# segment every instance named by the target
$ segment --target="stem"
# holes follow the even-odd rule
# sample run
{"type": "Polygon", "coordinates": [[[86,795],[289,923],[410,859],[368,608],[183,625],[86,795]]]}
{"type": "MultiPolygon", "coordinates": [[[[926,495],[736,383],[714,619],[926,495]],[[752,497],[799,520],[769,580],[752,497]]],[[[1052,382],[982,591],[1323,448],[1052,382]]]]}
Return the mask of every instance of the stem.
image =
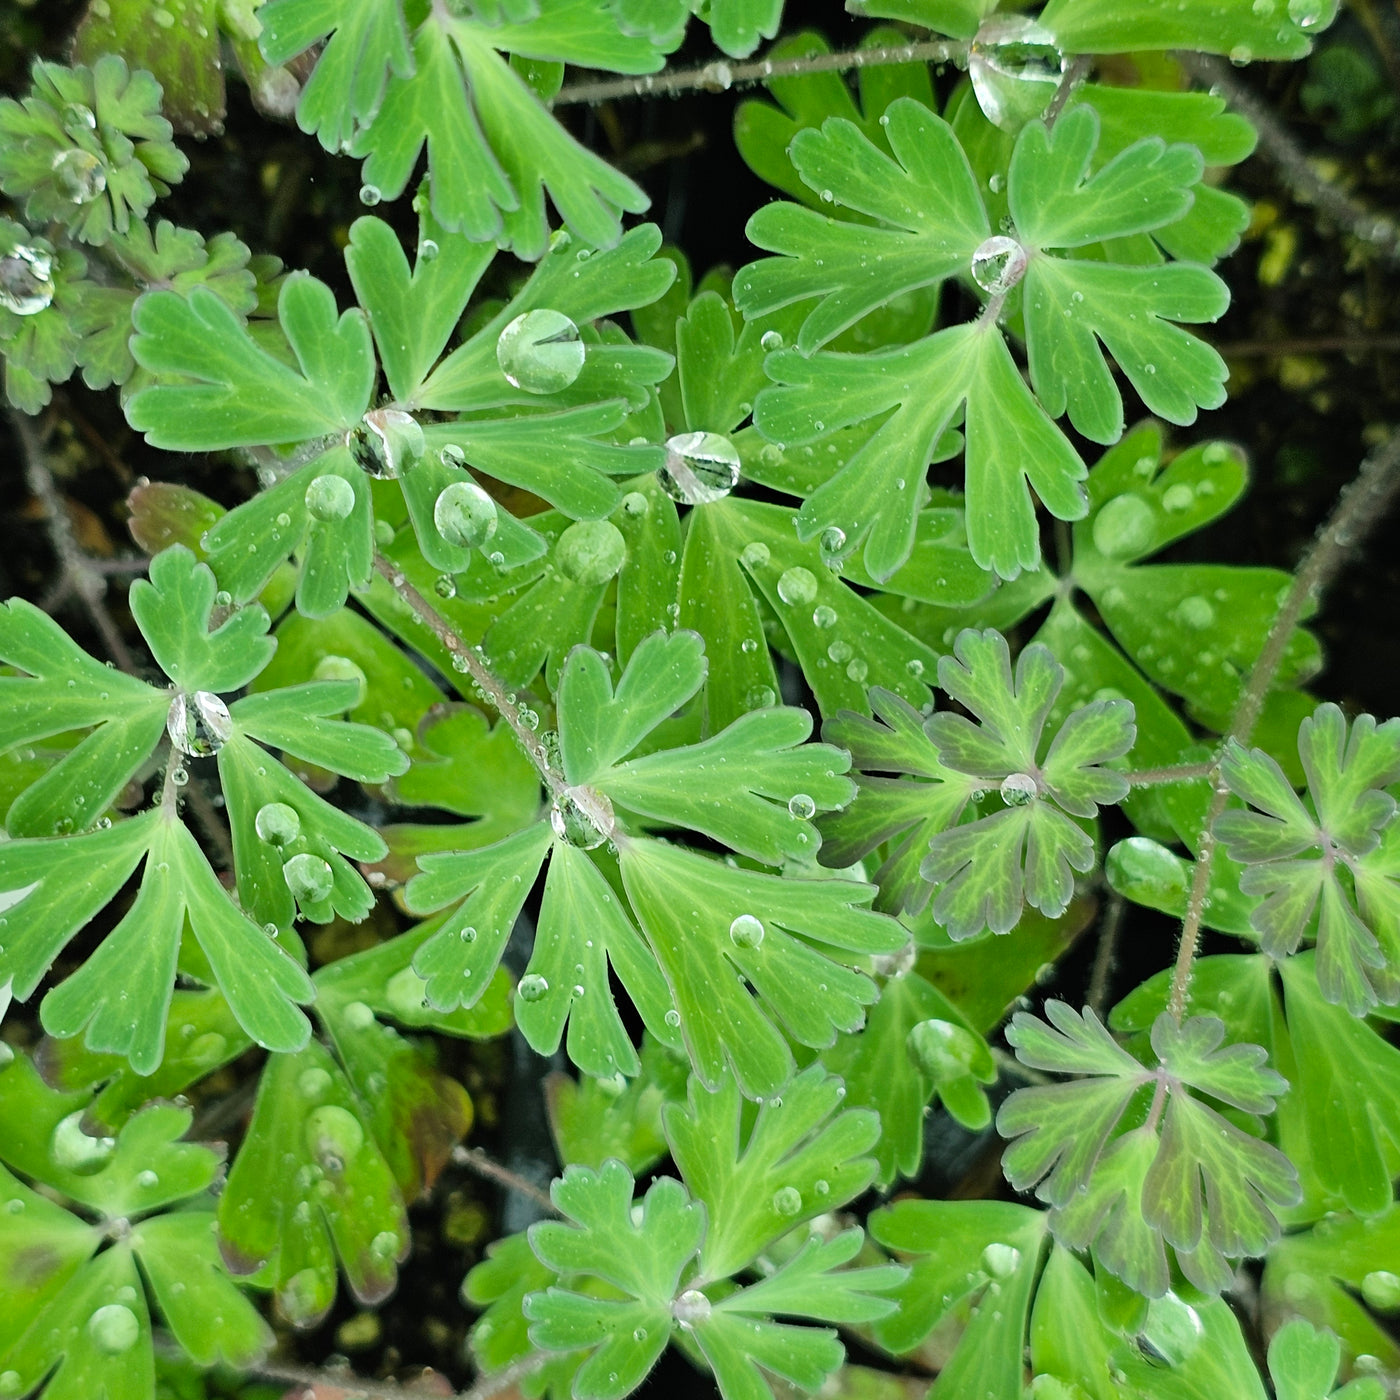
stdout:
{"type": "Polygon", "coordinates": [[[1317,172],[1305,151],[1269,106],[1236,77],[1230,67],[1214,56],[1181,51],[1174,55],[1179,64],[1198,82],[1217,92],[1259,130],[1259,152],[1272,162],[1295,197],[1318,208],[1355,237],[1376,247],[1385,257],[1400,263],[1400,228],[1393,219],[1378,215],[1317,172]]]}
{"type": "MultiPolygon", "coordinates": [[[[1282,662],[1289,639],[1310,603],[1315,603],[1358,544],[1384,516],[1400,487],[1400,433],[1395,433],[1364,461],[1355,479],[1342,490],[1330,519],[1322,526],[1293,577],[1238,702],[1226,739],[1247,744],[1262,710],[1265,698],[1282,662]]],[[[1213,792],[1202,831],[1167,1008],[1178,1025],[1183,1018],[1194,958],[1198,948],[1215,849],[1214,824],[1224,810],[1230,794],[1220,775],[1224,744],[1210,768],[1213,792]]]]}
{"type": "Polygon", "coordinates": [[[1121,774],[1131,787],[1145,787],[1192,781],[1212,775],[1215,766],[1213,761],[1128,771],[1121,774]]]}
{"type": "Polygon", "coordinates": [[[695,91],[719,92],[765,82],[771,79],[909,63],[966,63],[969,45],[954,41],[932,41],[775,60],[768,59],[732,64],[722,59],[695,68],[667,70],[657,74],[576,84],[563,88],[547,105],[553,107],[583,103],[595,104],[614,99],[680,94],[695,91]]]}
{"type": "Polygon", "coordinates": [[[1087,997],[1087,1003],[1102,1019],[1110,988],[1110,980],[1116,964],[1117,943],[1126,904],[1122,896],[1113,891],[1108,897],[1102,921],[1087,997]]]}
{"type": "Polygon", "coordinates": [[[527,1197],[552,1215],[558,1215],[559,1211],[548,1194],[524,1177],[495,1161],[483,1149],[458,1146],[452,1150],[451,1159],[454,1164],[465,1167],[483,1177],[527,1197]]]}
{"type": "Polygon", "coordinates": [[[552,766],[540,738],[523,720],[520,709],[503,684],[488,668],[479,649],[466,641],[407,579],[402,570],[382,554],[376,553],[373,567],[390,585],[396,593],[429,628],[452,657],[454,669],[460,669],[468,674],[505,721],[555,797],[563,795],[569,788],[565,780],[552,766]]]}
{"type": "Polygon", "coordinates": [[[1074,89],[1087,77],[1092,65],[1092,58],[1088,55],[1077,55],[1065,70],[1043,117],[1047,130],[1052,128],[1065,108],[1074,89]]]}
{"type": "MultiPolygon", "coordinates": [[[[349,1395],[370,1397],[374,1400],[411,1400],[412,1396],[431,1393],[410,1384],[404,1385],[397,1382],[368,1380],[345,1371],[322,1369],[281,1362],[269,1361],[249,1369],[247,1373],[252,1377],[308,1387],[314,1390],[332,1390],[349,1395]]],[[[544,1353],[533,1353],[489,1376],[484,1376],[468,1390],[457,1393],[453,1400],[486,1400],[514,1386],[521,1380],[542,1368],[550,1358],[544,1353]]]]}

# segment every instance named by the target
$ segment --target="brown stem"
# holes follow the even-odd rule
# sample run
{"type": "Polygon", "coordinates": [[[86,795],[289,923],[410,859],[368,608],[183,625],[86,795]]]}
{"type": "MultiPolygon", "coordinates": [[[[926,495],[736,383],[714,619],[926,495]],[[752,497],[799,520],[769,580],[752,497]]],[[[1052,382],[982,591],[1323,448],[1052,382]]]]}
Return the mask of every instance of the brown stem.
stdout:
{"type": "Polygon", "coordinates": [[[1118,936],[1121,929],[1126,900],[1115,892],[1111,892],[1107,899],[1099,935],[1086,1002],[1102,1019],[1110,988],[1110,982],[1116,963],[1118,936]]]}
{"type": "Polygon", "coordinates": [[[1047,129],[1052,128],[1064,110],[1074,89],[1086,79],[1092,66],[1092,58],[1087,55],[1077,55],[1065,70],[1043,117],[1047,129]]]}
{"type": "Polygon", "coordinates": [[[451,1157],[452,1162],[525,1196],[551,1214],[560,1214],[548,1194],[524,1177],[493,1160],[483,1149],[458,1146],[452,1150],[451,1157]]]}
{"type": "MultiPolygon", "coordinates": [[[[1400,433],[1395,433],[1364,461],[1355,479],[1344,488],[1331,515],[1317,535],[1293,577],[1239,699],[1226,739],[1247,744],[1293,633],[1309,604],[1316,602],[1360,542],[1384,516],[1400,487],[1400,433]]],[[[1228,802],[1229,793],[1221,778],[1219,755],[1210,770],[1214,792],[1200,836],[1193,878],[1167,1007],[1178,1025],[1184,1014],[1193,963],[1198,947],[1216,844],[1212,829],[1228,802]]]]}
{"type": "Polygon", "coordinates": [[[769,79],[910,63],[966,63],[968,44],[954,41],[933,41],[775,60],[766,59],[734,64],[722,59],[694,68],[668,70],[655,74],[575,84],[563,88],[547,105],[554,107],[582,103],[595,104],[614,99],[678,94],[694,91],[718,92],[765,82],[769,79]]]}
{"type": "Polygon", "coordinates": [[[1216,92],[1255,126],[1259,135],[1259,152],[1269,159],[1297,198],[1318,208],[1352,235],[1375,246],[1387,258],[1400,262],[1400,228],[1394,219],[1376,214],[1319,173],[1307,154],[1274,112],[1217,57],[1183,51],[1175,54],[1177,61],[1196,81],[1216,92]]]}

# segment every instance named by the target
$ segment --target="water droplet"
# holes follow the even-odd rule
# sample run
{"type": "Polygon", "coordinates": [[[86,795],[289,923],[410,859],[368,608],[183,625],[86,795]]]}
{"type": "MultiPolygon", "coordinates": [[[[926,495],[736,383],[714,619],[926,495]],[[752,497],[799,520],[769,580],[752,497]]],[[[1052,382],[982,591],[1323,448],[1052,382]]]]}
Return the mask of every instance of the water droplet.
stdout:
{"type": "Polygon", "coordinates": [[[1194,501],[1195,493],[1192,487],[1184,483],[1176,483],[1166,489],[1161,498],[1163,509],[1170,513],[1179,513],[1190,508],[1194,501]]]}
{"type": "Polygon", "coordinates": [[[760,342],[761,348],[768,353],[784,348],[784,337],[777,330],[768,330],[761,335],[760,342]]]}
{"type": "Polygon", "coordinates": [[[800,1191],[791,1186],[785,1186],[778,1189],[774,1194],[772,1202],[773,1208],[779,1215],[789,1217],[797,1215],[802,1210],[802,1197],[800,1191]]]}
{"type": "Polygon", "coordinates": [[[52,278],[52,257],[37,248],[19,245],[0,258],[0,306],[18,316],[31,316],[43,311],[51,304],[55,290],[52,278]]]}
{"type": "Polygon", "coordinates": [[[434,523],[438,531],[449,543],[469,549],[482,546],[496,533],[499,521],[498,506],[486,491],[475,482],[457,481],[450,484],[440,492],[434,505],[434,523]]]}
{"type": "Polygon", "coordinates": [[[690,1289],[682,1292],[672,1305],[672,1314],[677,1323],[684,1327],[691,1327],[706,1322],[711,1314],[711,1303],[707,1296],[699,1290],[690,1289]]]}
{"type": "Polygon", "coordinates": [[[1038,795],[1038,784],[1031,774],[1016,772],[1007,776],[1000,785],[1000,795],[1006,806],[1023,806],[1038,795]]]}
{"type": "Polygon", "coordinates": [[[665,1023],[672,1028],[676,1028],[680,1026],[681,1022],[681,1017],[679,1011],[673,1008],[667,1010],[664,1016],[665,1023]]]}
{"type": "Polygon", "coordinates": [[[777,697],[772,687],[764,685],[750,687],[745,696],[745,708],[751,710],[772,707],[777,703],[777,697]]]}
{"type": "Polygon", "coordinates": [[[433,585],[435,594],[439,597],[445,599],[450,599],[456,597],[456,583],[450,574],[442,574],[436,578],[433,585]]]}
{"type": "Polygon", "coordinates": [[[517,988],[517,994],[520,999],[528,1003],[537,1003],[549,992],[549,983],[543,975],[528,973],[521,978],[517,988]]]}
{"type": "Polygon", "coordinates": [[[1068,64],[1050,31],[1032,19],[1017,15],[996,15],[982,22],[969,53],[968,67],[976,100],[989,121],[1006,131],[1019,131],[1026,122],[1044,113],[1068,64]]]}
{"type": "Polygon", "coordinates": [[[1105,504],[1094,519],[1092,533],[1094,546],[1102,554],[1111,558],[1123,558],[1138,554],[1150,547],[1154,536],[1154,515],[1150,504],[1137,493],[1128,493],[1113,498],[1105,504]]]}
{"type": "Polygon", "coordinates": [[[823,630],[828,629],[835,625],[838,620],[838,615],[834,609],[824,604],[819,606],[813,611],[812,619],[815,626],[823,630]]]}
{"type": "Polygon", "coordinates": [[[1213,604],[1203,596],[1191,595],[1180,601],[1175,611],[1176,618],[1185,626],[1193,630],[1204,631],[1212,627],[1216,619],[1216,613],[1213,604]]]}
{"type": "Polygon", "coordinates": [[[333,873],[330,865],[321,857],[307,851],[291,856],[283,865],[283,875],[290,892],[302,905],[320,903],[329,897],[333,884],[333,873]]]}
{"type": "Polygon", "coordinates": [[[765,937],[765,928],[761,920],[750,914],[741,914],[732,921],[729,932],[731,940],[736,947],[752,950],[760,947],[765,937]]]}
{"type": "Polygon", "coordinates": [[[740,557],[741,563],[751,571],[765,567],[769,564],[771,556],[769,546],[759,541],[754,541],[747,544],[742,551],[740,557]]]}
{"type": "Polygon", "coordinates": [[[309,513],[314,519],[325,522],[339,521],[349,517],[355,503],[355,494],[351,483],[344,478],[334,474],[323,474],[315,478],[307,487],[305,495],[305,504],[309,513]]]}
{"type": "Polygon", "coordinates": [[[783,602],[796,607],[810,606],[817,597],[818,587],[815,576],[807,568],[795,566],[785,570],[779,579],[777,587],[778,595],[783,602]]]}
{"type": "Polygon", "coordinates": [[[364,1030],[374,1023],[375,1017],[373,1010],[365,1003],[360,1001],[352,1001],[346,1005],[343,1018],[346,1025],[353,1030],[364,1030]]]}
{"type": "Polygon", "coordinates": [[[537,309],[518,316],[503,329],[497,342],[496,359],[510,385],[532,394],[549,394],[567,388],[577,380],[584,366],[586,351],[577,326],[567,315],[551,309],[537,309]]]}
{"type": "Polygon", "coordinates": [[[385,987],[385,997],[392,1011],[402,1019],[411,1020],[424,1009],[427,982],[416,974],[411,966],[404,968],[388,980],[385,987]]]}
{"type": "Polygon", "coordinates": [[[426,263],[435,260],[440,250],[438,243],[429,237],[421,241],[418,250],[419,260],[426,263]]]}
{"type": "Polygon", "coordinates": [[[304,1130],[304,1137],[307,1148],[319,1166],[328,1174],[339,1174],[360,1149],[364,1140],[364,1130],[358,1118],[348,1110],[336,1105],[324,1105],[314,1109],[308,1114],[304,1130]]]}
{"type": "Polygon", "coordinates": [[[621,531],[608,520],[574,522],[560,536],[555,547],[555,561],[561,573],[567,578],[585,587],[600,587],[618,573],[626,557],[626,543],[621,531]]]}
{"type": "Polygon", "coordinates": [[[311,1067],[301,1072],[297,1079],[298,1090],[302,1096],[314,1103],[320,1100],[332,1087],[332,1076],[322,1067],[311,1067]]]}
{"type": "Polygon", "coordinates": [[[622,512],[627,516],[635,519],[645,516],[649,509],[649,503],[647,497],[641,492],[633,491],[627,493],[623,496],[620,504],[622,512]]]}
{"type": "Polygon", "coordinates": [[[555,799],[550,815],[551,826],[557,837],[572,846],[587,850],[597,849],[612,837],[616,825],[612,804],[605,794],[587,788],[575,788],[567,790],[555,799]]]}
{"type": "Polygon", "coordinates": [[[274,802],[260,807],[255,818],[255,830],[261,840],[279,848],[284,847],[294,842],[300,834],[300,818],[295,809],[286,803],[274,802]]]}
{"type": "Polygon", "coordinates": [[[830,644],[827,649],[828,658],[835,664],[840,665],[852,658],[853,650],[850,644],[843,640],[838,639],[830,644]]]}
{"type": "Polygon", "coordinates": [[[1233,66],[1240,67],[1248,65],[1251,61],[1253,56],[1252,49],[1245,45],[1235,45],[1229,52],[1229,59],[1233,66]]]}
{"type": "Polygon", "coordinates": [[[368,183],[361,186],[359,196],[361,203],[368,207],[373,207],[380,203],[382,198],[382,193],[378,187],[368,183]]]}
{"type": "Polygon", "coordinates": [[[739,454],[728,437],[712,432],[690,432],[671,437],[665,444],[667,456],[664,465],[658,470],[657,479],[663,490],[675,501],[689,505],[706,504],[725,498],[738,482],[741,462],[739,454]]]}
{"type": "Polygon", "coordinates": [[[971,262],[972,276],[979,286],[990,295],[1003,295],[1012,289],[1024,276],[1028,261],[1026,251],[1015,239],[1002,235],[995,235],[983,241],[974,252],[971,262]]]}
{"type": "Polygon", "coordinates": [[[839,555],[846,545],[847,537],[845,532],[840,527],[832,525],[828,527],[821,532],[819,539],[819,547],[823,554],[830,555],[839,555]]]}
{"type": "Polygon", "coordinates": [[[647,1338],[649,1334],[647,1329],[642,1327],[636,1327],[633,1332],[633,1339],[637,1342],[644,1342],[647,1338]]]}
{"type": "Polygon", "coordinates": [[[354,682],[357,687],[356,698],[349,708],[353,709],[363,703],[368,689],[368,680],[362,668],[349,658],[333,654],[327,654],[318,661],[312,672],[312,679],[319,681],[354,682]]]}
{"type": "Polygon", "coordinates": [[[915,657],[909,659],[906,663],[905,669],[910,676],[915,679],[919,679],[924,675],[925,669],[924,662],[919,658],[915,657]]]}
{"type": "Polygon", "coordinates": [[[1001,1242],[993,1242],[985,1247],[981,1256],[982,1269],[993,1279],[1004,1279],[1015,1273],[1021,1262],[1021,1251],[1015,1247],[1001,1242]]]}
{"type": "Polygon", "coordinates": [[[107,185],[106,171],[100,159],[86,150],[72,148],[59,153],[53,158],[52,169],[57,186],[64,196],[75,204],[89,203],[105,192],[107,185]]]}
{"type": "Polygon", "coordinates": [[[1288,9],[1289,18],[1301,29],[1309,30],[1318,26],[1324,18],[1325,10],[1324,0],[1289,0],[1288,9]]]}
{"type": "Polygon", "coordinates": [[[979,1040],[963,1027],[943,1019],[930,1019],[917,1023],[906,1036],[906,1049],[916,1065],[937,1084],[966,1077],[983,1050],[979,1040]]]}
{"type": "Polygon", "coordinates": [[[1389,1313],[1400,1311],[1400,1275],[1390,1271],[1382,1270],[1367,1273],[1362,1280],[1361,1289],[1363,1297],[1367,1305],[1376,1312],[1389,1313]]]}
{"type": "Polygon", "coordinates": [[[81,1128],[82,1110],[76,1110],[61,1120],[55,1127],[50,1144],[50,1152],[54,1163],[65,1170],[84,1175],[95,1173],[111,1158],[115,1150],[115,1139],[109,1136],[90,1136],[81,1128]]]}
{"type": "Polygon", "coordinates": [[[796,793],[788,800],[788,811],[792,817],[799,820],[809,820],[815,815],[816,805],[813,799],[806,793],[796,793]]]}
{"type": "Polygon", "coordinates": [[[175,695],[168,710],[166,727],[170,740],[179,753],[192,757],[203,757],[216,754],[224,745],[232,734],[232,721],[227,707],[217,695],[207,691],[180,692],[175,695]]]}
{"type": "Polygon", "coordinates": [[[1195,1309],[1170,1291],[1149,1302],[1146,1321],[1141,1335],[1168,1364],[1174,1366],[1185,1363],[1197,1349],[1204,1334],[1203,1325],[1195,1309]]]}
{"type": "Polygon", "coordinates": [[[869,669],[867,661],[860,657],[853,657],[846,666],[846,675],[848,679],[857,684],[863,684],[867,678],[869,669]]]}
{"type": "Polygon", "coordinates": [[[110,1355],[118,1355],[127,1351],[137,1342],[141,1331],[140,1323],[132,1310],[120,1303],[113,1303],[98,1308],[89,1319],[87,1326],[89,1336],[97,1350],[110,1355]]]}
{"type": "Polygon", "coordinates": [[[61,110],[60,120],[65,132],[76,139],[89,132],[96,131],[97,119],[91,108],[82,103],[67,103],[61,110]]]}
{"type": "Polygon", "coordinates": [[[0,1397],[7,1398],[17,1396],[20,1392],[23,1381],[21,1374],[13,1370],[0,1371],[0,1397]]]}

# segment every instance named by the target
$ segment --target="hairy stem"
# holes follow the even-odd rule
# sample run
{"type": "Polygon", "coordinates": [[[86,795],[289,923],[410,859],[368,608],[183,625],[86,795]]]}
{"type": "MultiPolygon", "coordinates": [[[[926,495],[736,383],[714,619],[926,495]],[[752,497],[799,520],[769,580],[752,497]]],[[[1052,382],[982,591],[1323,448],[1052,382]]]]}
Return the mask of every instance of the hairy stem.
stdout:
{"type": "MultiPolygon", "coordinates": [[[[1361,541],[1385,515],[1400,487],[1400,433],[1394,434],[1364,461],[1355,479],[1344,488],[1329,519],[1324,523],[1295,573],[1239,699],[1226,739],[1247,744],[1282,662],[1288,642],[1310,603],[1314,605],[1361,541]]],[[[1192,969],[1198,947],[1216,845],[1212,830],[1230,796],[1220,774],[1224,745],[1210,769],[1213,793],[1203,826],[1167,1008],[1178,1025],[1183,1018],[1192,969]]]]}
{"type": "Polygon", "coordinates": [[[935,41],[810,55],[779,60],[767,59],[738,63],[716,60],[696,68],[668,70],[655,74],[576,84],[562,88],[548,105],[555,107],[583,103],[595,104],[614,99],[659,96],[674,96],[693,91],[721,91],[763,83],[769,79],[910,63],[966,63],[969,45],[955,41],[935,41]]]}
{"type": "Polygon", "coordinates": [[[1092,58],[1087,55],[1077,55],[1065,70],[1043,117],[1047,129],[1053,128],[1055,123],[1063,112],[1074,89],[1086,79],[1092,67],[1092,58]]]}
{"type": "Polygon", "coordinates": [[[1389,260],[1400,262],[1400,226],[1392,219],[1376,214],[1319,173],[1307,154],[1270,107],[1233,73],[1231,67],[1214,56],[1178,51],[1174,57],[1194,79],[1220,95],[1255,126],[1259,134],[1259,152],[1272,162],[1295,197],[1316,207],[1352,235],[1378,248],[1389,260]]]}
{"type": "Polygon", "coordinates": [[[458,1146],[452,1150],[451,1157],[452,1162],[528,1198],[552,1215],[559,1213],[549,1195],[529,1180],[492,1159],[483,1149],[458,1146]]]}
{"type": "Polygon", "coordinates": [[[1210,776],[1215,768],[1213,762],[1176,765],[1154,768],[1126,771],[1122,775],[1131,787],[1157,786],[1191,781],[1210,776]]]}

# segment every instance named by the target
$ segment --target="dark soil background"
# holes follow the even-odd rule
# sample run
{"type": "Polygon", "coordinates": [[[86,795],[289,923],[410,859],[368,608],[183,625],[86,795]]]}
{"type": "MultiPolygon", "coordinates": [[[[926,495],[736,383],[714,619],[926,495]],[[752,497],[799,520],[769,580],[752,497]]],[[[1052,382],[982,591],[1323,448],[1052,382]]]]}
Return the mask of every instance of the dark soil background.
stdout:
{"type": "MultiPolygon", "coordinates": [[[[1257,202],[1254,227],[1222,270],[1235,292],[1232,310],[1209,334],[1231,362],[1230,399],[1224,408],[1170,438],[1180,445],[1207,435],[1238,441],[1253,462],[1253,490],[1227,519],[1179,546],[1172,557],[1291,568],[1365,453],[1400,425],[1400,275],[1377,256],[1294,199],[1273,166],[1258,154],[1234,174],[1233,187],[1257,202]]],[[[229,228],[254,250],[313,271],[350,299],[340,254],[348,224],[361,213],[357,164],[327,155],[313,139],[260,117],[233,76],[224,133],[182,143],[193,165],[183,184],[155,212],[208,235],[229,228]]],[[[714,264],[738,267],[752,257],[742,232],[750,213],[774,194],[739,160],[730,136],[733,112],[749,93],[727,92],[568,110],[571,129],[643,182],[667,239],[685,249],[698,276],[714,264]]],[[[289,1340],[288,1355],[321,1365],[332,1353],[349,1352],[360,1373],[384,1375],[431,1365],[459,1387],[471,1379],[461,1348],[469,1317],[455,1297],[462,1276],[490,1239],[525,1224],[523,1201],[452,1167],[429,1202],[414,1209],[415,1251],[396,1296],[376,1315],[361,1314],[344,1296],[323,1328],[289,1340]]],[[[1378,213],[1400,216],[1400,0],[1354,0],[1308,64],[1253,67],[1239,74],[1338,182],[1378,213]]],[[[77,380],[58,388],[43,422],[52,469],[83,548],[97,558],[136,557],[126,526],[125,496],[140,477],[182,481],[232,504],[253,489],[252,477],[227,463],[155,453],[126,427],[114,393],[92,394],[77,380]]],[[[1312,688],[1352,710],[1395,714],[1400,664],[1400,518],[1382,522],[1328,595],[1314,625],[1323,642],[1327,666],[1312,688]]],[[[488,1046],[444,1043],[444,1066],[471,1090],[478,1115],[473,1140],[526,1174],[548,1177],[550,1150],[536,1086],[545,1066],[517,1041],[488,1046]]],[[[0,594],[45,599],[57,576],[40,505],[28,494],[18,439],[0,414],[0,594]]],[[[59,58],[84,7],[80,0],[0,1],[0,94],[21,93],[32,57],[59,58]]],[[[986,1157],[985,1145],[960,1137],[941,1114],[929,1120],[938,1158],[923,1185],[931,1194],[950,1191],[986,1157]]],[[[789,11],[842,47],[854,44],[869,25],[846,15],[838,0],[790,0],[789,11]]],[[[670,1352],[647,1391],[711,1389],[670,1352]]],[[[101,652],[85,612],[68,602],[58,615],[82,642],[101,652]]],[[[1088,958],[1079,954],[1058,970],[1056,989],[1082,985],[1088,958]]],[[[1122,969],[1123,979],[1155,970],[1173,935],[1164,919],[1148,967],[1122,969]]],[[[678,65],[713,56],[698,23],[678,65]]],[[[239,1069],[255,1070],[255,1057],[225,1073],[217,1092],[236,1091],[239,1069]]],[[[121,626],[129,626],[118,580],[109,602],[121,626]]],[[[375,212],[408,226],[407,200],[375,212]]],[[[944,97],[959,76],[952,71],[940,81],[944,97]]]]}

